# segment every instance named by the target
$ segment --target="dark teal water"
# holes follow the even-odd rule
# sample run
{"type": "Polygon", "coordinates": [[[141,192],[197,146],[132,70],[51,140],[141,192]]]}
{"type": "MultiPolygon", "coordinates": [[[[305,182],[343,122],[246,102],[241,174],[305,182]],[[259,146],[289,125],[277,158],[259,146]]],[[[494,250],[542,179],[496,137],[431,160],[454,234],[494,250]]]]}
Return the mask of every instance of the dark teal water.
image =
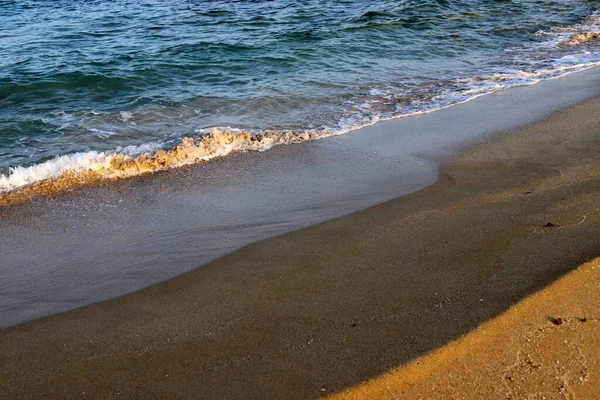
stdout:
{"type": "MultiPolygon", "coordinates": [[[[258,132],[268,130],[313,130],[337,134],[382,119],[437,109],[509,86],[532,83],[597,64],[600,59],[596,38],[585,42],[576,35],[599,32],[598,1],[400,0],[173,1],[125,0],[117,1],[0,1],[0,172],[19,166],[30,166],[64,155],[93,151],[140,153],[147,150],[172,147],[184,136],[197,136],[209,127],[234,127],[258,132]]],[[[20,187],[7,175],[0,177],[0,191],[20,187]]]]}

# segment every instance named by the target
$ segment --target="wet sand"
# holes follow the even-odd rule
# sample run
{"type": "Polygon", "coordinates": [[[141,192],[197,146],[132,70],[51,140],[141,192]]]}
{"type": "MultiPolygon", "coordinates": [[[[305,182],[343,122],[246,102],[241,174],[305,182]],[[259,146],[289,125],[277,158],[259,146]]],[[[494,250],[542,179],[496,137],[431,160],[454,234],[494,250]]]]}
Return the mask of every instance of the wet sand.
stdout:
{"type": "MultiPolygon", "coordinates": [[[[0,331],[0,398],[271,398],[300,399],[321,397],[348,390],[388,372],[410,366],[470,332],[477,336],[479,327],[600,254],[599,213],[600,191],[600,99],[594,99],[560,112],[534,124],[474,145],[444,164],[437,183],[421,191],[325,223],[255,243],[189,273],[130,295],[0,331]]],[[[521,346],[520,337],[536,330],[579,329],[575,317],[589,317],[588,328],[563,337],[570,349],[577,349],[581,342],[597,343],[597,315],[583,315],[589,305],[597,304],[597,278],[582,274],[568,285],[590,295],[582,298],[563,290],[542,292],[546,307],[525,316],[508,313],[513,351],[521,346]],[[552,309],[553,299],[564,300],[569,307],[552,309]],[[563,315],[567,323],[556,325],[547,318],[563,315]]],[[[519,368],[529,360],[538,364],[539,358],[516,360],[513,386],[505,386],[506,368],[493,353],[506,344],[487,338],[489,345],[465,350],[467,360],[490,360],[486,374],[477,375],[459,363],[454,378],[479,380],[493,395],[502,398],[541,391],[539,385],[520,384],[519,368]]],[[[423,391],[441,387],[425,399],[451,393],[453,381],[435,376],[421,379],[423,391]]],[[[579,385],[593,394],[598,360],[589,360],[583,382],[568,380],[569,385],[579,385]]],[[[576,380],[579,363],[564,364],[576,380]]],[[[441,365],[453,375],[452,358],[441,365]]],[[[560,341],[550,340],[548,346],[557,346],[560,341]]]]}

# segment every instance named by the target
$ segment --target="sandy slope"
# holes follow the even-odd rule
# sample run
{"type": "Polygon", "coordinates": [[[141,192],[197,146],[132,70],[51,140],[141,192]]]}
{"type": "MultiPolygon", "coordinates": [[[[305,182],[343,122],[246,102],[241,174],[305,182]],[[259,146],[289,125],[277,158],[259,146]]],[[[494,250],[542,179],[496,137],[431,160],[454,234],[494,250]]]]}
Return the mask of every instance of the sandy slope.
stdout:
{"type": "Polygon", "coordinates": [[[446,164],[438,183],[424,190],[339,219],[251,245],[192,272],[131,295],[0,331],[0,398],[184,398],[305,399],[338,393],[400,368],[363,390],[379,394],[400,394],[415,381],[415,396],[454,394],[461,398],[535,398],[540,391],[550,398],[598,389],[595,378],[600,372],[596,359],[590,355],[597,342],[597,269],[588,266],[549,289],[519,303],[600,254],[600,115],[600,98],[563,111],[533,125],[474,146],[446,164]],[[556,326],[546,318],[561,316],[565,322],[556,326]],[[420,367],[409,364],[426,355],[420,367]]]}

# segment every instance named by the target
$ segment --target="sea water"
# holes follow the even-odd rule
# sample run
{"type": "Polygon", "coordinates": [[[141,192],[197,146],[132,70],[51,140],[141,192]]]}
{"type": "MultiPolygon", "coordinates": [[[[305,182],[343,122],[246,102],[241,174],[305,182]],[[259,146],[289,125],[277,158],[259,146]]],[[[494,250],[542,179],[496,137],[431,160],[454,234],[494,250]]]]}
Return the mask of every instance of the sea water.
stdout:
{"type": "Polygon", "coordinates": [[[110,1],[0,0],[0,196],[45,180],[94,174],[94,178],[120,178],[208,160],[237,151],[265,150],[277,144],[295,143],[341,134],[383,120],[431,112],[512,86],[532,84],[600,64],[600,14],[598,1],[568,0],[499,1],[495,0],[380,0],[170,1],[130,0],[110,1]]]}

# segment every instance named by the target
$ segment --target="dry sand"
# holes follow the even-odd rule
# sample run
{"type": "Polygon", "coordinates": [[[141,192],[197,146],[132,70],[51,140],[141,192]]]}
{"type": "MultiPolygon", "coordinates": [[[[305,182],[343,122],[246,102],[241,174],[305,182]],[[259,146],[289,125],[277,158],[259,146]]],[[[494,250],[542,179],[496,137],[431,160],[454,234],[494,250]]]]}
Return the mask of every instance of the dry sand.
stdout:
{"type": "Polygon", "coordinates": [[[567,109],[531,126],[502,135],[469,149],[444,165],[439,182],[424,190],[330,222],[251,245],[187,274],[127,296],[0,331],[0,398],[176,398],[305,399],[340,393],[341,398],[512,398],[568,398],[580,393],[582,398],[600,398],[598,337],[599,271],[593,263],[569,275],[570,271],[600,255],[600,159],[600,98],[567,109]],[[561,326],[549,319],[563,317],[561,326]]]}

